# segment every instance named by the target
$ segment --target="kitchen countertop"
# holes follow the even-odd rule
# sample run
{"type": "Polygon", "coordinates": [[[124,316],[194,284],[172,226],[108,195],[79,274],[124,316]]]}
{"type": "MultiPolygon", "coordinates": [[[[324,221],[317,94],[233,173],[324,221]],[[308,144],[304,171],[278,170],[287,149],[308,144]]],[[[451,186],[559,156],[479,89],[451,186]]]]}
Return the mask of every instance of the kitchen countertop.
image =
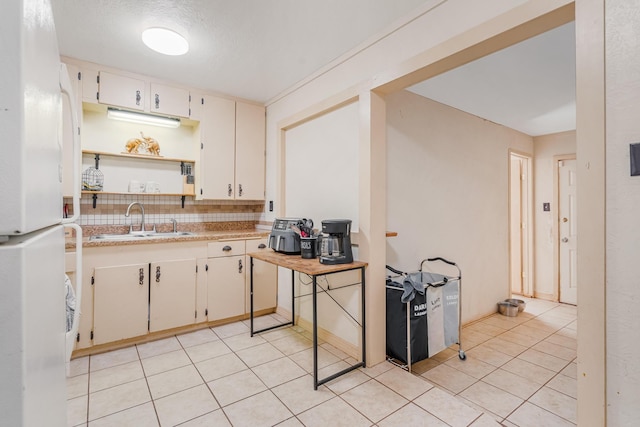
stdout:
{"type": "MultiPolygon", "coordinates": [[[[148,244],[157,244],[183,242],[205,241],[209,241],[233,239],[246,239],[267,237],[270,232],[266,230],[258,229],[252,229],[227,230],[205,231],[198,231],[193,235],[184,235],[172,237],[165,237],[155,238],[151,237],[134,240],[90,240],[88,236],[83,237],[82,247],[97,247],[118,246],[148,244]]],[[[65,250],[75,249],[76,245],[76,239],[72,237],[67,237],[65,243],[65,250]]]]}

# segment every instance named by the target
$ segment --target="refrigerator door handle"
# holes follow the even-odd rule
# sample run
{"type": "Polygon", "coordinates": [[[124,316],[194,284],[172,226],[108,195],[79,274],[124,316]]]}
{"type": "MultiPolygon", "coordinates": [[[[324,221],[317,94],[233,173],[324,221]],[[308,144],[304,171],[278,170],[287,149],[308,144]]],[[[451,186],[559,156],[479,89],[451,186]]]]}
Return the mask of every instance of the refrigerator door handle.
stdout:
{"type": "Polygon", "coordinates": [[[79,167],[81,160],[80,136],[79,135],[80,129],[78,117],[78,106],[76,100],[68,74],[67,68],[65,64],[61,63],[59,73],[59,81],[61,92],[66,95],[69,99],[70,114],[72,123],[73,157],[73,202],[73,215],[69,218],[63,218],[62,224],[74,223],[78,218],[80,214],[80,172],[79,167]]]}

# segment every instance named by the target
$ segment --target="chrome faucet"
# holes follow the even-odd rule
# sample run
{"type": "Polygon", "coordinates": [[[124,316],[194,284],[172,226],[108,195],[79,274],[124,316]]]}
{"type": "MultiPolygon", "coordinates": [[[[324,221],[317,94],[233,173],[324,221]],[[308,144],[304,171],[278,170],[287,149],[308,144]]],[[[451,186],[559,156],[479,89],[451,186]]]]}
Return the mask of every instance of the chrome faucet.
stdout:
{"type": "Polygon", "coordinates": [[[173,233],[177,233],[177,220],[173,218],[171,218],[170,221],[172,222],[173,226],[173,233]]]}
{"type": "MultiPolygon", "coordinates": [[[[145,232],[145,213],[144,208],[142,204],[138,202],[132,202],[128,207],[126,213],[125,212],[125,217],[129,217],[130,213],[130,210],[132,206],[137,205],[140,207],[141,213],[141,228],[140,232],[142,233],[145,232]]],[[[133,233],[133,226],[131,223],[129,233],[133,233]]]]}

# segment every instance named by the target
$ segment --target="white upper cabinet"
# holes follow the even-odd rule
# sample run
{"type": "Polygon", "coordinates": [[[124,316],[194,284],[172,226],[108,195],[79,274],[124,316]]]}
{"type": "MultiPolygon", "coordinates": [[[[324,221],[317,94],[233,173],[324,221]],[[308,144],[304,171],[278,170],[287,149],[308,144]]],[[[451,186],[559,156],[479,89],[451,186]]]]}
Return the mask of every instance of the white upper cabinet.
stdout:
{"type": "Polygon", "coordinates": [[[156,83],[150,83],[151,94],[150,112],[155,113],[186,118],[190,117],[190,95],[188,90],[164,85],[156,83]]]}
{"type": "Polygon", "coordinates": [[[246,103],[236,102],[236,142],[235,167],[236,199],[255,200],[264,200],[265,166],[265,107],[246,103]]]}
{"type": "Polygon", "coordinates": [[[145,97],[145,81],[133,78],[101,71],[99,73],[99,90],[98,103],[117,106],[132,110],[144,111],[145,105],[144,101],[145,97]]]}

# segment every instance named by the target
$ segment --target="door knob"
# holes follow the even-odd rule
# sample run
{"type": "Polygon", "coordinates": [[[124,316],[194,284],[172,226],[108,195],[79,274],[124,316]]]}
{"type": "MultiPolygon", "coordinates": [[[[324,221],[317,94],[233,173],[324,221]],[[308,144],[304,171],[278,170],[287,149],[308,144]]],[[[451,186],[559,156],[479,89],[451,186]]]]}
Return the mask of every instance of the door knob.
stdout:
{"type": "Polygon", "coordinates": [[[562,242],[565,243],[566,243],[570,240],[566,237],[564,237],[563,239],[562,237],[562,242]]]}

